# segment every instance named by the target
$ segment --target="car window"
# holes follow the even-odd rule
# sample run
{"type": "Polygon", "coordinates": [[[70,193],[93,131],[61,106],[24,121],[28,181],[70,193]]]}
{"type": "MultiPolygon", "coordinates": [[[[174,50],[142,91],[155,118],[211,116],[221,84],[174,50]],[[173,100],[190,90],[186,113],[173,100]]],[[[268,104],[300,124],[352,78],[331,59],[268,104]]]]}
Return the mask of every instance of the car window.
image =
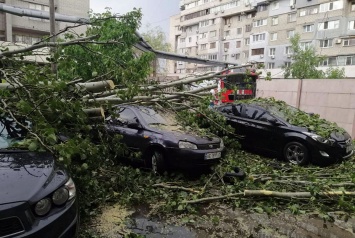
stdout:
{"type": "Polygon", "coordinates": [[[174,114],[170,112],[166,111],[160,111],[154,110],[150,108],[140,107],[142,108],[138,108],[140,114],[143,118],[145,122],[149,125],[159,125],[174,126],[178,124],[174,114]]]}
{"type": "Polygon", "coordinates": [[[122,126],[126,125],[128,121],[134,121],[136,118],[136,116],[132,109],[125,108],[117,108],[113,114],[108,116],[106,119],[107,122],[120,125],[121,126],[122,126]]]}
{"type": "Polygon", "coordinates": [[[255,119],[257,114],[258,114],[258,110],[254,108],[249,106],[245,106],[245,113],[242,114],[246,115],[243,117],[250,119],[255,119]]]}
{"type": "MultiPolygon", "coordinates": [[[[20,140],[24,139],[27,133],[27,130],[16,124],[16,122],[12,119],[8,117],[0,117],[0,149],[4,149],[9,147],[16,142],[20,140]]],[[[20,122],[22,123],[22,124],[28,127],[30,127],[30,123],[24,120],[20,122]]]]}
{"type": "Polygon", "coordinates": [[[221,111],[222,113],[231,114],[235,116],[241,116],[241,105],[239,104],[237,105],[228,105],[222,108],[221,111]]]}

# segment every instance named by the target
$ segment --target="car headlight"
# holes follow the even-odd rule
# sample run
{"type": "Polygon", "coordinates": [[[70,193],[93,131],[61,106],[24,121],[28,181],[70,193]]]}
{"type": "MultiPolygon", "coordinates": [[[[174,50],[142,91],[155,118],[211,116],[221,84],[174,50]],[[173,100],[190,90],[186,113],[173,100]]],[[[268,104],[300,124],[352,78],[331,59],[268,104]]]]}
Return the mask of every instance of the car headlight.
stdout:
{"type": "Polygon", "coordinates": [[[316,141],[321,142],[319,143],[330,144],[329,140],[326,139],[316,134],[309,132],[302,132],[305,134],[308,136],[309,136],[316,141]]]}
{"type": "Polygon", "coordinates": [[[51,207],[51,200],[48,198],[43,198],[45,199],[41,199],[35,206],[35,210],[34,208],[36,214],[39,216],[43,216],[45,215],[50,211],[51,207]]]}
{"type": "Polygon", "coordinates": [[[179,148],[184,149],[191,149],[195,150],[197,149],[197,145],[190,142],[180,141],[179,142],[179,148]]]}
{"type": "Polygon", "coordinates": [[[224,147],[224,143],[222,139],[221,138],[220,147],[222,150],[224,147]]]}
{"type": "Polygon", "coordinates": [[[50,210],[52,206],[52,201],[54,203],[53,204],[59,206],[64,204],[68,201],[72,199],[76,196],[76,190],[75,185],[72,179],[70,177],[69,180],[63,186],[58,189],[52,194],[51,198],[47,197],[42,199],[36,203],[34,210],[37,216],[43,216],[47,214],[50,210]]]}

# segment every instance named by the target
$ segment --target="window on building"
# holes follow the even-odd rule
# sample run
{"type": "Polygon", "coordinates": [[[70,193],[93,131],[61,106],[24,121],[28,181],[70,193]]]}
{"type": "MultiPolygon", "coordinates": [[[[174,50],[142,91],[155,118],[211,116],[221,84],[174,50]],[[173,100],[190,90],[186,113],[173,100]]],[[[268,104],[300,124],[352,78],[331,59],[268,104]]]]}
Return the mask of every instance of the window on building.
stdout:
{"type": "Polygon", "coordinates": [[[320,40],[320,47],[323,48],[328,48],[333,46],[333,39],[328,39],[326,40],[320,40]]]}
{"type": "Polygon", "coordinates": [[[224,18],[224,25],[228,25],[231,24],[231,19],[233,18],[229,17],[228,18],[224,18]]]}
{"type": "Polygon", "coordinates": [[[272,17],[271,22],[272,22],[272,26],[278,25],[278,17],[272,17]]]}
{"type": "Polygon", "coordinates": [[[249,24],[245,26],[245,32],[251,32],[252,28],[252,24],[249,24]]]}
{"type": "Polygon", "coordinates": [[[210,25],[210,20],[204,20],[206,21],[201,21],[200,23],[200,27],[204,27],[210,25]]]}
{"type": "Polygon", "coordinates": [[[184,43],[185,42],[185,38],[180,38],[180,43],[184,43]]]}
{"type": "Polygon", "coordinates": [[[353,57],[351,56],[347,56],[346,59],[345,65],[353,65],[353,57]]]}
{"type": "Polygon", "coordinates": [[[236,48],[240,48],[241,46],[241,41],[236,41],[236,48]]]}
{"type": "Polygon", "coordinates": [[[355,2],[352,2],[351,5],[351,11],[355,11],[355,2]]]}
{"type": "Polygon", "coordinates": [[[355,46],[355,38],[347,38],[349,39],[344,39],[343,42],[343,46],[355,46]]]}
{"type": "Polygon", "coordinates": [[[242,21],[242,16],[240,15],[237,16],[237,21],[242,21]]]}
{"type": "Polygon", "coordinates": [[[243,58],[248,59],[249,57],[249,51],[243,51],[243,58]]]}
{"type": "Polygon", "coordinates": [[[208,59],[211,60],[217,60],[217,54],[211,54],[213,55],[208,55],[208,59]]]}
{"type": "Polygon", "coordinates": [[[250,38],[246,38],[244,39],[245,43],[244,45],[249,45],[250,43],[250,38]]]}
{"type": "Polygon", "coordinates": [[[349,21],[348,28],[350,30],[355,30],[355,21],[349,21]]]}
{"type": "Polygon", "coordinates": [[[224,31],[224,37],[226,37],[230,36],[230,31],[228,30],[229,31],[224,31]]]}
{"type": "Polygon", "coordinates": [[[306,42],[301,42],[300,45],[301,49],[304,50],[308,49],[312,47],[312,42],[310,41],[306,42]]]}
{"type": "Polygon", "coordinates": [[[242,28],[237,28],[237,33],[238,35],[242,34],[242,28]]]}
{"type": "Polygon", "coordinates": [[[240,59],[240,53],[237,53],[235,57],[237,61],[238,60],[240,59]]]}
{"type": "Polygon", "coordinates": [[[207,44],[202,44],[200,45],[201,49],[202,50],[208,49],[207,48],[207,44]]]}
{"type": "Polygon", "coordinates": [[[216,42],[212,42],[214,43],[210,43],[210,49],[212,49],[216,48],[216,42]]]}
{"type": "Polygon", "coordinates": [[[296,13],[292,13],[288,14],[288,22],[295,22],[296,20],[296,13]]]}
{"type": "Polygon", "coordinates": [[[252,56],[257,55],[263,55],[264,53],[264,48],[260,48],[256,49],[252,49],[251,51],[251,55],[254,55],[252,56]]]}
{"type": "Polygon", "coordinates": [[[253,25],[254,27],[258,27],[267,25],[267,19],[260,19],[255,21],[254,20],[253,25]]]}
{"type": "Polygon", "coordinates": [[[301,9],[299,13],[299,15],[300,17],[308,15],[308,10],[306,9],[301,9]]]}
{"type": "Polygon", "coordinates": [[[207,37],[207,33],[203,33],[199,36],[201,36],[201,40],[202,39],[207,37]]]}
{"type": "Polygon", "coordinates": [[[228,55],[223,55],[223,60],[226,61],[228,60],[228,55]]]}
{"type": "Polygon", "coordinates": [[[320,4],[319,11],[320,12],[324,12],[336,10],[344,8],[343,7],[343,1],[342,0],[336,1],[320,4]]]}
{"type": "Polygon", "coordinates": [[[289,39],[293,37],[294,37],[295,31],[293,30],[288,30],[287,33],[287,37],[285,38],[289,39]]]}
{"type": "Polygon", "coordinates": [[[216,37],[217,33],[216,35],[217,31],[215,29],[214,31],[210,31],[209,34],[210,37],[216,37]]]}
{"type": "Polygon", "coordinates": [[[276,51],[276,48],[270,48],[269,51],[269,56],[274,56],[276,51]]]}
{"type": "Polygon", "coordinates": [[[275,67],[275,63],[271,62],[273,63],[268,63],[267,66],[268,69],[274,69],[275,67]]]}
{"type": "Polygon", "coordinates": [[[313,32],[314,25],[312,24],[310,25],[304,25],[303,27],[303,31],[306,32],[313,32]]]}
{"type": "Polygon", "coordinates": [[[287,55],[291,55],[292,53],[292,47],[290,46],[286,46],[285,49],[285,54],[287,55]]]}
{"type": "Polygon", "coordinates": [[[290,67],[291,66],[291,62],[286,62],[284,63],[285,67],[290,67]]]}
{"type": "Polygon", "coordinates": [[[32,45],[42,40],[40,39],[42,38],[33,36],[25,35],[14,35],[13,38],[14,39],[16,43],[21,43],[25,44],[32,45]]]}
{"type": "Polygon", "coordinates": [[[279,2],[277,1],[275,1],[271,3],[271,10],[275,10],[279,9],[279,2]]]}
{"type": "Polygon", "coordinates": [[[257,34],[252,36],[253,38],[253,42],[264,41],[265,39],[265,33],[261,33],[263,34],[257,34]]]}
{"type": "Polygon", "coordinates": [[[223,44],[224,48],[225,49],[229,49],[230,43],[228,42],[226,42],[223,44]]]}
{"type": "Polygon", "coordinates": [[[189,39],[189,43],[193,42],[192,41],[192,37],[187,38],[189,39]]]}
{"type": "Polygon", "coordinates": [[[339,28],[339,20],[333,20],[335,21],[330,21],[319,23],[318,24],[318,29],[321,30],[335,29],[339,28]]]}
{"type": "Polygon", "coordinates": [[[267,9],[267,5],[260,5],[258,6],[257,7],[257,11],[260,12],[268,10],[267,9]]]}
{"type": "Polygon", "coordinates": [[[276,41],[278,37],[277,32],[273,32],[275,33],[270,33],[270,41],[276,41]]]}
{"type": "MultiPolygon", "coordinates": [[[[40,4],[33,3],[29,3],[29,9],[31,9],[36,10],[49,12],[49,6],[44,5],[40,4]]],[[[43,21],[49,21],[47,20],[38,18],[30,17],[29,18],[30,20],[43,21]]]]}
{"type": "Polygon", "coordinates": [[[254,13],[251,13],[247,14],[247,18],[250,19],[255,17],[256,15],[255,11],[254,13]]]}

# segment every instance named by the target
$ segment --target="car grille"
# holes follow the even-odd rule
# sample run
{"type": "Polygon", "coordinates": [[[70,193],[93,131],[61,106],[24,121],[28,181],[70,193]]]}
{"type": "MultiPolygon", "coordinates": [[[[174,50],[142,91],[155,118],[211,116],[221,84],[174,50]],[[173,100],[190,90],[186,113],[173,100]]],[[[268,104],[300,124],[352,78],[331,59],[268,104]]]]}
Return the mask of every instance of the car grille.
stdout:
{"type": "Polygon", "coordinates": [[[216,149],[220,148],[220,144],[219,143],[217,144],[212,144],[198,145],[198,149],[205,150],[216,149]]]}
{"type": "Polygon", "coordinates": [[[23,225],[18,217],[11,217],[9,218],[1,219],[0,222],[0,238],[9,237],[7,236],[18,234],[24,231],[24,229],[23,225]]]}

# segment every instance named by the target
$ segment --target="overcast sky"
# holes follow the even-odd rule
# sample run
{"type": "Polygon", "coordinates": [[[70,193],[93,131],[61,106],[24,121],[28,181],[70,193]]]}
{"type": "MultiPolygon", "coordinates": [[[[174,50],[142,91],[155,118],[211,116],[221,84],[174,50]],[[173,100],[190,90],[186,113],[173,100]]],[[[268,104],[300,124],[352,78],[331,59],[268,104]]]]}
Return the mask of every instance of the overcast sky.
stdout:
{"type": "Polygon", "coordinates": [[[115,13],[123,14],[130,11],[134,8],[141,8],[143,14],[142,23],[142,27],[139,32],[145,31],[144,30],[144,26],[149,23],[153,26],[151,27],[160,26],[167,35],[168,37],[169,29],[169,20],[170,16],[175,15],[179,13],[179,4],[180,0],[90,0],[91,8],[94,12],[103,12],[106,6],[112,8],[112,12],[115,13]]]}

